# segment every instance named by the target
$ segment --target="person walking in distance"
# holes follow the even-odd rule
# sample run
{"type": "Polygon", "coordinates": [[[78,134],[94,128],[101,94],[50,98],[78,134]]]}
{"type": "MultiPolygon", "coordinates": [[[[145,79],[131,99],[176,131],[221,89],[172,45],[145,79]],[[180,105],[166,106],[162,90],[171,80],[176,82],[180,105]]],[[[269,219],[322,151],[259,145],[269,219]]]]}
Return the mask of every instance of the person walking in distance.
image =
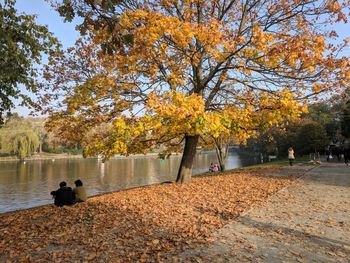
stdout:
{"type": "Polygon", "coordinates": [[[295,159],[294,155],[294,151],[291,145],[288,149],[288,157],[290,166],[294,165],[293,164],[294,159],[295,159]]]}
{"type": "Polygon", "coordinates": [[[344,149],[344,161],[347,166],[349,165],[350,159],[350,145],[348,148],[344,149]]]}

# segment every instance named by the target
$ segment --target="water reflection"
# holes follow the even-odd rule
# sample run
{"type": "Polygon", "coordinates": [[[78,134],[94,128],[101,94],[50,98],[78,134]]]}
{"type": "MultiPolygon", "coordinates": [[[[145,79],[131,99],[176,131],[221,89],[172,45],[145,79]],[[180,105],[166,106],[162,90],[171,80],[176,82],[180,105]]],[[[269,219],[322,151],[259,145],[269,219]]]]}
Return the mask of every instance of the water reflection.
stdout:
{"type": "MultiPolygon", "coordinates": [[[[164,160],[159,159],[155,156],[147,156],[124,158],[114,158],[105,163],[96,158],[84,159],[62,159],[54,161],[50,160],[19,162],[6,162],[0,163],[0,213],[25,208],[51,203],[53,202],[50,195],[51,191],[57,189],[60,181],[66,181],[68,185],[73,186],[74,181],[78,179],[82,180],[87,189],[89,196],[108,192],[167,181],[175,180],[181,157],[176,155],[164,160]]],[[[198,174],[208,171],[209,163],[217,161],[215,153],[197,154],[195,161],[193,173],[198,174]]],[[[226,164],[227,169],[230,169],[254,164],[254,160],[247,160],[240,158],[237,153],[231,153],[228,157],[226,164]]]]}

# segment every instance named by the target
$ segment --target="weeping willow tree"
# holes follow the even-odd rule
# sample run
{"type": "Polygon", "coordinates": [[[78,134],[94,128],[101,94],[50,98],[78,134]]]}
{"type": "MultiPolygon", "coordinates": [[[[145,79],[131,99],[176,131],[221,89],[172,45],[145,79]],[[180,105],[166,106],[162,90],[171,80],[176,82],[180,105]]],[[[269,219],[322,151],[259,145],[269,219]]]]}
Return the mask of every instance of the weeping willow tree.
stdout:
{"type": "Polygon", "coordinates": [[[22,160],[26,157],[31,156],[38,148],[40,144],[40,141],[37,134],[30,130],[19,130],[17,131],[0,131],[0,153],[8,155],[15,155],[22,160]]]}
{"type": "Polygon", "coordinates": [[[11,118],[0,130],[0,154],[7,155],[15,155],[22,160],[26,157],[30,156],[36,151],[37,151],[40,145],[40,140],[38,134],[34,131],[30,125],[29,121],[21,118],[11,118]]]}

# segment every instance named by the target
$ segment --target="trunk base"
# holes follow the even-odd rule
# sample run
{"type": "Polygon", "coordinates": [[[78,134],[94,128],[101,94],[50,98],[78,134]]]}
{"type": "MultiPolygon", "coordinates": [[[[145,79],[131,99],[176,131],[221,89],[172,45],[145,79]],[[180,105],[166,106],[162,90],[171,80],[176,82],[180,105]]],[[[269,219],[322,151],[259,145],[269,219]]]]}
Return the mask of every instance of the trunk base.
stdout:
{"type": "Polygon", "coordinates": [[[181,172],[179,176],[178,174],[178,179],[175,181],[178,183],[184,184],[191,183],[192,181],[192,168],[184,168],[180,170],[182,171],[181,172]]]}
{"type": "Polygon", "coordinates": [[[192,169],[194,158],[196,153],[196,149],[198,142],[199,137],[200,136],[197,135],[193,136],[186,136],[185,139],[185,146],[181,162],[176,181],[178,183],[191,183],[192,175],[192,169]]]}

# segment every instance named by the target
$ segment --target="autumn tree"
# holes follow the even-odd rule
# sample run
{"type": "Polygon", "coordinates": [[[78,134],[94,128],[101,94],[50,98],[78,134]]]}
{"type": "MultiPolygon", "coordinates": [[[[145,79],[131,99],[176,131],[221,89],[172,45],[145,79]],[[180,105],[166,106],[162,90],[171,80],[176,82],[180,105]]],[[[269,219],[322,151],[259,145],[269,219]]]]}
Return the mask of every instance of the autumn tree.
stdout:
{"type": "Polygon", "coordinates": [[[193,161],[200,137],[233,138],[243,141],[254,134],[255,130],[275,125],[284,119],[296,117],[305,110],[303,106],[307,99],[324,92],[339,92],[350,80],[350,66],[348,57],[336,57],[340,50],[348,43],[330,44],[337,36],[334,31],[328,32],[323,25],[345,20],[349,5],[348,1],[255,0],[225,1],[221,0],[155,1],[113,1],[109,0],[91,1],[70,1],[57,2],[60,13],[70,20],[77,14],[85,18],[80,28],[85,37],[78,42],[77,46],[66,53],[53,58],[45,73],[48,83],[42,83],[47,92],[44,101],[53,97],[59,100],[58,104],[51,106],[51,121],[49,125],[65,137],[84,146],[86,155],[100,154],[107,158],[117,153],[127,154],[146,151],[164,144],[168,151],[179,151],[183,146],[183,154],[177,178],[178,182],[190,182],[193,161]]]}
{"type": "Polygon", "coordinates": [[[16,0],[5,0],[0,5],[0,121],[3,121],[3,113],[12,109],[13,105],[12,99],[21,99],[23,104],[28,105],[32,105],[32,99],[19,89],[19,85],[23,85],[27,90],[32,91],[36,89],[34,80],[37,75],[37,70],[35,64],[39,64],[42,53],[47,53],[57,49],[57,41],[49,31],[46,26],[37,25],[35,21],[35,16],[22,14],[18,13],[14,6],[16,0]]]}

